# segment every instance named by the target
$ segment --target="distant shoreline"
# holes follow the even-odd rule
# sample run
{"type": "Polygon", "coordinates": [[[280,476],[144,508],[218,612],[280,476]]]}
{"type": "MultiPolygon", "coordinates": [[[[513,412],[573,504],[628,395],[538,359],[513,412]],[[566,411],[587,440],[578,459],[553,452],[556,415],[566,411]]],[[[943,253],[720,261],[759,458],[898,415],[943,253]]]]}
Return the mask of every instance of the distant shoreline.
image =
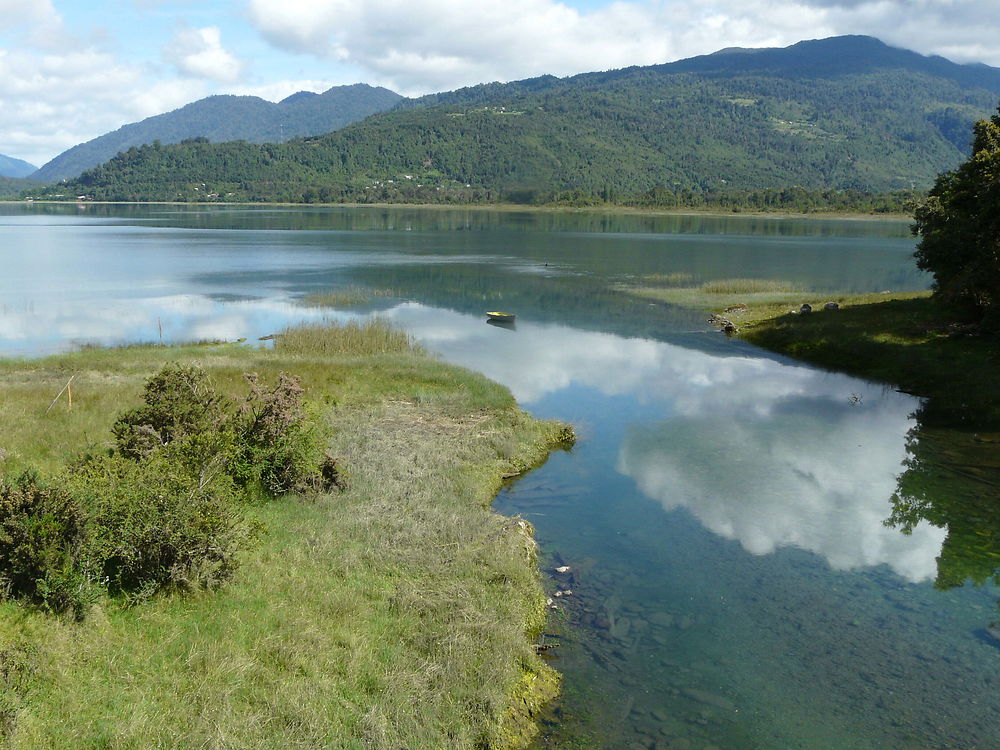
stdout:
{"type": "Polygon", "coordinates": [[[882,221],[898,223],[907,223],[913,220],[912,215],[900,213],[870,214],[851,212],[818,211],[814,212],[777,212],[746,210],[730,211],[717,207],[649,208],[639,208],[627,206],[539,206],[501,203],[497,204],[435,204],[403,203],[302,203],[280,202],[221,202],[149,201],[110,201],[38,200],[9,199],[1,202],[10,204],[73,205],[107,205],[140,206],[154,205],[204,207],[212,206],[241,207],[358,208],[442,210],[479,210],[486,211],[590,214],[599,213],[617,215],[656,216],[702,216],[716,218],[766,218],[782,220],[805,219],[867,221],[882,221]]]}

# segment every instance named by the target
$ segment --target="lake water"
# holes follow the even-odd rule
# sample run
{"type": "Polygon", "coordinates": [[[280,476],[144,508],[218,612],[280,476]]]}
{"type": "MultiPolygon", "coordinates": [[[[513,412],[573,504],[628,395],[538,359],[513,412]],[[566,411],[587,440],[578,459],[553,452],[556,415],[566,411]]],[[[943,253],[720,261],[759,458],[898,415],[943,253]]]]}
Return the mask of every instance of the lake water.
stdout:
{"type": "Polygon", "coordinates": [[[501,492],[496,508],[534,523],[555,606],[549,634],[554,664],[565,676],[564,695],[546,718],[539,747],[696,749],[992,748],[1000,743],[1000,643],[988,631],[997,614],[994,575],[1000,556],[995,506],[1000,470],[995,444],[923,421],[926,404],[885,387],[793,363],[720,335],[697,312],[626,297],[614,285],[652,274],[683,274],[694,282],[749,277],[787,280],[816,292],[924,289],[929,280],[912,266],[913,241],[905,223],[401,209],[206,208],[0,205],[0,356],[31,356],[89,343],[257,338],[298,320],[385,317],[410,331],[429,349],[508,385],[525,409],[576,424],[580,442],[501,492]],[[371,303],[345,310],[305,307],[299,300],[308,293],[359,287],[383,290],[371,303]],[[498,308],[518,313],[516,327],[486,325],[483,311],[498,308]]]}

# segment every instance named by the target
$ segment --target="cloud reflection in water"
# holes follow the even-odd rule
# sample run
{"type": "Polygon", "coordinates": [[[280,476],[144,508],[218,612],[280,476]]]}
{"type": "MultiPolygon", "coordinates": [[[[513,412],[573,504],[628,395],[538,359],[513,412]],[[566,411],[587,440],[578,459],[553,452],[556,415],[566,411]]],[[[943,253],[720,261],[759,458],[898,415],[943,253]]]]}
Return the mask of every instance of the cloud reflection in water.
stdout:
{"type": "Polygon", "coordinates": [[[738,542],[752,554],[768,554],[781,547],[798,547],[822,556],[833,569],[847,570],[883,564],[913,583],[933,578],[945,531],[922,523],[909,537],[883,525],[905,453],[905,438],[918,402],[914,398],[852,378],[761,358],[719,356],[667,343],[577,330],[562,326],[521,326],[516,334],[495,329],[472,317],[411,305],[395,308],[390,314],[445,358],[479,370],[509,386],[521,403],[529,404],[571,385],[584,385],[608,396],[629,395],[648,406],[649,422],[627,425],[616,468],[634,480],[643,493],[670,509],[686,508],[710,531],[738,542]]]}
{"type": "MultiPolygon", "coordinates": [[[[570,386],[583,386],[606,396],[630,396],[645,407],[646,421],[626,425],[623,444],[604,448],[613,455],[617,451],[617,468],[667,509],[686,508],[710,531],[738,541],[751,553],[765,554],[784,546],[800,547],[822,556],[837,570],[884,564],[912,582],[933,577],[945,530],[921,524],[909,538],[882,525],[904,454],[904,440],[916,400],[850,378],[760,358],[720,356],[667,343],[521,321],[516,332],[488,326],[482,318],[405,302],[381,313],[406,328],[428,347],[452,361],[478,370],[508,386],[521,403],[529,405],[570,386]],[[861,404],[849,402],[854,392],[862,393],[861,404]]],[[[201,295],[178,295],[136,300],[108,300],[98,305],[56,304],[44,308],[0,309],[0,354],[35,354],[60,350],[82,341],[106,344],[157,340],[162,323],[165,341],[255,338],[299,321],[357,318],[359,313],[302,307],[288,298],[220,302],[201,295]]]]}

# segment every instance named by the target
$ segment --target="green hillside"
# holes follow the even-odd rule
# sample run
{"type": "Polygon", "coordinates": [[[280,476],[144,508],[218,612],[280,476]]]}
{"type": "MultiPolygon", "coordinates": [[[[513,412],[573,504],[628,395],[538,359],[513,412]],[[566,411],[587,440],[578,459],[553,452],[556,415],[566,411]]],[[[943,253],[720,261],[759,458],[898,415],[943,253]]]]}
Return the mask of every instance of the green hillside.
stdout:
{"type": "Polygon", "coordinates": [[[279,142],[300,136],[326,133],[374,113],[389,109],[402,98],[395,92],[362,84],[334,87],[321,94],[299,92],[275,104],[258,97],[221,95],[208,97],[173,111],[130,124],[63,152],[30,176],[34,179],[49,182],[75,177],[85,170],[102,163],[128,148],[158,141],[168,144],[199,137],[215,142],[237,140],[256,142],[279,142]]]}
{"type": "Polygon", "coordinates": [[[0,199],[9,199],[16,198],[26,191],[35,190],[41,187],[42,183],[24,178],[6,177],[0,175],[0,199]]]}
{"type": "Polygon", "coordinates": [[[889,47],[869,37],[839,37],[770,50],[731,50],[669,64],[558,78],[549,76],[506,84],[489,84],[404,102],[394,109],[323,136],[293,140],[284,144],[192,143],[131,149],[58,191],[109,200],[472,201],[506,200],[529,202],[606,200],[665,205],[699,196],[800,186],[806,190],[878,192],[928,188],[937,174],[958,164],[966,152],[970,122],[992,112],[1000,95],[1000,70],[980,65],[962,65],[889,47]]]}

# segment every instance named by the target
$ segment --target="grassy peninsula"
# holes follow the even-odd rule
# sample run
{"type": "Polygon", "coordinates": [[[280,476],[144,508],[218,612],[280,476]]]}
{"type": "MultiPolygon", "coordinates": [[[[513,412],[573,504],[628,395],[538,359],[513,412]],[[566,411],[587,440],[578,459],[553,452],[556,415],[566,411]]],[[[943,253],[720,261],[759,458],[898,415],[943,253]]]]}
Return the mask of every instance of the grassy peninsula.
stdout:
{"type": "Polygon", "coordinates": [[[474,373],[440,362],[418,350],[405,336],[377,325],[359,332],[322,326],[285,331],[272,349],[226,344],[86,350],[39,359],[0,361],[0,469],[10,476],[29,466],[50,474],[85,453],[108,451],[115,416],[139,403],[144,383],[167,363],[202,368],[221,392],[236,393],[248,371],[272,382],[283,371],[299,377],[310,414],[322,424],[343,479],[341,490],[249,502],[241,509],[258,534],[239,554],[235,573],[218,589],[160,593],[137,603],[106,594],[78,621],[17,600],[0,601],[0,745],[13,748],[161,747],[518,748],[532,736],[531,714],[558,689],[557,675],[540,661],[531,645],[546,616],[529,524],[495,514],[489,506],[504,477],[527,470],[570,434],[563,424],[540,422],[518,409],[509,391],[474,373]],[[47,409],[72,376],[72,410],[65,395],[47,409]]]}
{"type": "Polygon", "coordinates": [[[802,315],[791,311],[789,304],[752,305],[725,313],[740,329],[740,337],[761,347],[824,367],[869,379],[892,383],[902,390],[931,399],[936,409],[949,411],[980,423],[1000,425],[1000,399],[987,384],[993,382],[1000,362],[1000,347],[991,335],[980,335],[975,324],[964,323],[966,312],[934,299],[927,292],[903,294],[836,295],[828,299],[839,303],[839,310],[823,310],[827,298],[801,294],[803,302],[811,303],[814,312],[802,315]]]}

